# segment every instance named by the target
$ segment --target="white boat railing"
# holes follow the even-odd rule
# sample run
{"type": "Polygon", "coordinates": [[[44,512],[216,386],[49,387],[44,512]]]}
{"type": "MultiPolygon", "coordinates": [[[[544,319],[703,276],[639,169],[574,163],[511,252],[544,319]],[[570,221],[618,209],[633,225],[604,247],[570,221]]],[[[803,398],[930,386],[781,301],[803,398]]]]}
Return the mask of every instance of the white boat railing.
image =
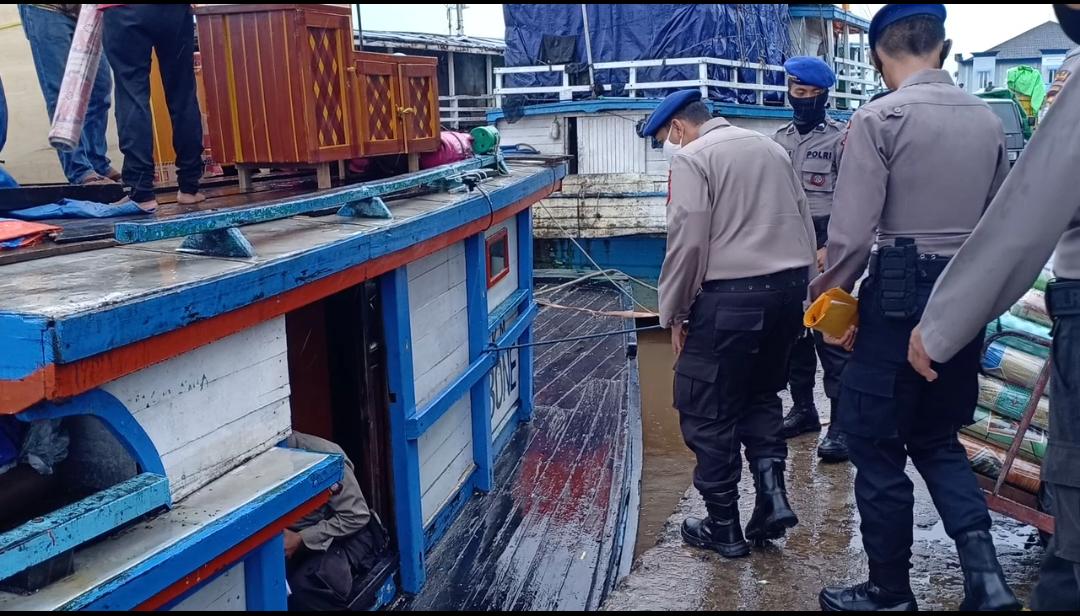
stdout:
{"type": "Polygon", "coordinates": [[[457,95],[455,96],[440,96],[440,123],[445,128],[451,128],[455,130],[483,125],[487,122],[487,112],[495,103],[495,95],[457,95]]]}
{"type": "MultiPolygon", "coordinates": [[[[755,104],[763,106],[766,93],[787,91],[786,86],[765,84],[765,72],[784,74],[784,68],[778,65],[703,57],[632,61],[600,62],[593,65],[594,71],[620,69],[628,71],[628,79],[624,87],[630,98],[638,97],[642,91],[681,88],[699,88],[706,98],[710,88],[727,88],[754,92],[756,96],[755,104]],[[698,70],[697,79],[675,79],[664,81],[638,82],[638,70],[671,66],[696,66],[698,70]],[[739,70],[729,71],[729,81],[709,78],[709,68],[713,66],[754,71],[754,81],[739,81],[739,70]]],[[[494,99],[495,107],[502,107],[503,97],[513,95],[557,94],[560,101],[572,100],[575,93],[586,93],[595,89],[590,85],[572,85],[568,65],[550,65],[495,68],[494,73],[495,78],[494,99]],[[547,86],[506,87],[504,83],[507,75],[550,74],[561,75],[561,84],[547,86]]],[[[881,88],[879,76],[873,66],[854,60],[835,58],[837,85],[831,90],[831,98],[842,100],[841,108],[853,108],[868,100],[881,88]]],[[[606,84],[601,86],[604,92],[611,92],[612,86],[606,84]]]]}

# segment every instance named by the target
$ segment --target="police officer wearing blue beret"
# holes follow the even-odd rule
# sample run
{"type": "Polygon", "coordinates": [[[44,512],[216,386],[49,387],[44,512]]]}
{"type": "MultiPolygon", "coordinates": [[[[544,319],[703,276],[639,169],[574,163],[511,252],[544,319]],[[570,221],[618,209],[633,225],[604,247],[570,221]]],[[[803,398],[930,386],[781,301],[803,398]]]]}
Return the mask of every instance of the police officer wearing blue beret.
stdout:
{"type": "Polygon", "coordinates": [[[787,499],[784,478],[787,449],[781,434],[783,408],[777,393],[786,386],[789,351],[802,329],[802,304],[808,277],[816,257],[813,225],[807,200],[784,149],[763,134],[730,125],[722,116],[713,118],[697,90],[677,92],[667,97],[643,125],[641,135],[662,141],[670,159],[670,196],[667,211],[667,248],[659,282],[660,325],[671,329],[675,355],[674,406],[678,409],[683,438],[697,459],[693,483],[702,495],[709,515],[703,519],[690,518],[681,526],[686,543],[730,557],[746,556],[750,550],[747,540],[761,542],[782,537],[798,520],[787,499]],[[743,533],[737,503],[743,447],[755,481],[756,505],[743,533]]]}
{"type": "MultiPolygon", "coordinates": [[[[784,65],[788,78],[788,99],[793,109],[793,121],[777,130],[773,139],[786,150],[807,197],[815,229],[819,269],[823,265],[833,194],[841,158],[844,125],[828,117],[826,112],[830,88],[835,84],[835,73],[825,62],[818,57],[798,56],[789,59],[784,65]]],[[[824,390],[830,402],[831,421],[827,434],[818,447],[818,454],[825,462],[843,462],[848,456],[844,433],[837,428],[839,381],[847,355],[842,349],[825,343],[821,334],[806,330],[792,349],[788,380],[794,406],[784,419],[783,437],[790,438],[806,433],[820,431],[821,427],[813,393],[817,370],[817,356],[821,359],[824,376],[824,390]]]]}
{"type": "Polygon", "coordinates": [[[986,103],[960,90],[941,67],[952,45],[945,37],[945,6],[938,4],[889,4],[874,16],[869,33],[873,60],[892,93],[859,107],[849,122],[830,223],[825,271],[810,284],[810,299],[836,286],[851,291],[869,266],[869,276],[859,288],[859,324],[836,342],[852,351],[841,377],[839,426],[846,434],[850,458],[857,470],[854,489],[861,520],[862,541],[869,563],[869,581],[851,587],[822,589],[820,607],[829,611],[917,610],[910,583],[914,490],[905,470],[909,459],[923,478],[948,534],[956,543],[965,586],[961,610],[1014,610],[1020,607],[1004,577],[991,536],[987,504],[956,433],[961,426],[972,423],[978,396],[978,376],[982,339],[978,332],[960,343],[955,357],[938,366],[939,378],[931,384],[917,374],[907,360],[908,342],[938,278],[976,226],[1010,169],[1002,126],[986,103]]]}

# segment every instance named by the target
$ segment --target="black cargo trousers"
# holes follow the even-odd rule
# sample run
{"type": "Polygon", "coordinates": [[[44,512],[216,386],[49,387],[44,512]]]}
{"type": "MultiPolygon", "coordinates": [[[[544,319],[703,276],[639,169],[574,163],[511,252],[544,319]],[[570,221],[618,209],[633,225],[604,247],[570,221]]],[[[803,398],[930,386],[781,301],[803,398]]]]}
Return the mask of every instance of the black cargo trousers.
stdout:
{"type": "Polygon", "coordinates": [[[674,405],[679,412],[683,438],[697,459],[693,483],[708,503],[711,496],[735,491],[741,475],[740,445],[745,446],[747,460],[786,459],[788,447],[780,434],[782,423],[782,406],[778,392],[786,387],[789,355],[793,344],[802,331],[802,306],[806,296],[809,270],[802,268],[759,277],[706,282],[692,307],[686,344],[675,366],[674,405]]]}
{"type": "MultiPolygon", "coordinates": [[[[824,393],[835,406],[839,396],[840,378],[849,354],[841,348],[826,343],[821,333],[807,330],[796,341],[792,349],[789,364],[788,381],[793,402],[793,408],[814,408],[814,387],[816,379],[818,358],[822,364],[824,393]]],[[[830,216],[813,217],[818,250],[827,246],[827,232],[830,216]]],[[[833,416],[832,421],[837,421],[833,416]]]]}

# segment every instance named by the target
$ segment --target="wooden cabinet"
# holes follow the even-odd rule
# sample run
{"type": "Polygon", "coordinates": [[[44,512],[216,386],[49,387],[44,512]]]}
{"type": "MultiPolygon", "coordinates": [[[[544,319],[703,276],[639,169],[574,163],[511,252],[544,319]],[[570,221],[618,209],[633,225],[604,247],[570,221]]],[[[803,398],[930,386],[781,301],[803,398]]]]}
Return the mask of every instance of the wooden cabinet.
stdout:
{"type": "Polygon", "coordinates": [[[355,52],[349,8],[329,5],[204,5],[196,10],[206,92],[211,148],[220,162],[239,166],[272,165],[318,165],[360,157],[434,151],[439,146],[439,113],[435,58],[355,52]]]}

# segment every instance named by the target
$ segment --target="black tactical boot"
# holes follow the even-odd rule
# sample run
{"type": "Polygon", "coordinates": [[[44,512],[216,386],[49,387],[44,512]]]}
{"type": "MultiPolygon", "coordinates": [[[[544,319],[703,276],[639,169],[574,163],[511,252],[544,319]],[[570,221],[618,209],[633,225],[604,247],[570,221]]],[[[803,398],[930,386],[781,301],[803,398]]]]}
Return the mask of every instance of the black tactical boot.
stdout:
{"type": "Polygon", "coordinates": [[[807,433],[820,431],[821,426],[817,411],[811,402],[809,405],[802,405],[794,406],[790,412],[783,418],[783,426],[781,432],[781,438],[788,439],[807,433]]]}
{"type": "Polygon", "coordinates": [[[856,612],[879,611],[918,611],[917,603],[914,595],[909,592],[905,593],[897,593],[883,589],[872,582],[868,581],[858,585],[844,588],[840,587],[826,587],[819,593],[819,603],[822,611],[845,611],[856,612]]]}
{"type": "Polygon", "coordinates": [[[750,553],[750,547],[744,539],[740,525],[737,503],[737,492],[733,491],[709,497],[706,504],[708,515],[705,519],[689,518],[683,522],[681,530],[682,537],[687,544],[698,548],[716,551],[725,558],[734,558],[746,556],[750,553]]]}
{"type": "Polygon", "coordinates": [[[982,530],[965,532],[956,538],[956,543],[964,578],[965,597],[960,607],[960,611],[1019,611],[1022,607],[1009,587],[997,557],[990,533],[982,530]]]}
{"type": "Polygon", "coordinates": [[[825,462],[830,463],[839,463],[847,461],[849,457],[846,441],[846,435],[838,428],[837,405],[835,400],[831,400],[831,415],[829,428],[824,438],[819,444],[817,452],[819,457],[825,462]]]}
{"type": "Polygon", "coordinates": [[[798,518],[791,509],[787,498],[784,480],[785,461],[778,459],[761,459],[754,461],[751,465],[756,491],[755,507],[746,528],[746,539],[757,542],[782,538],[788,529],[798,524],[798,518]]]}

